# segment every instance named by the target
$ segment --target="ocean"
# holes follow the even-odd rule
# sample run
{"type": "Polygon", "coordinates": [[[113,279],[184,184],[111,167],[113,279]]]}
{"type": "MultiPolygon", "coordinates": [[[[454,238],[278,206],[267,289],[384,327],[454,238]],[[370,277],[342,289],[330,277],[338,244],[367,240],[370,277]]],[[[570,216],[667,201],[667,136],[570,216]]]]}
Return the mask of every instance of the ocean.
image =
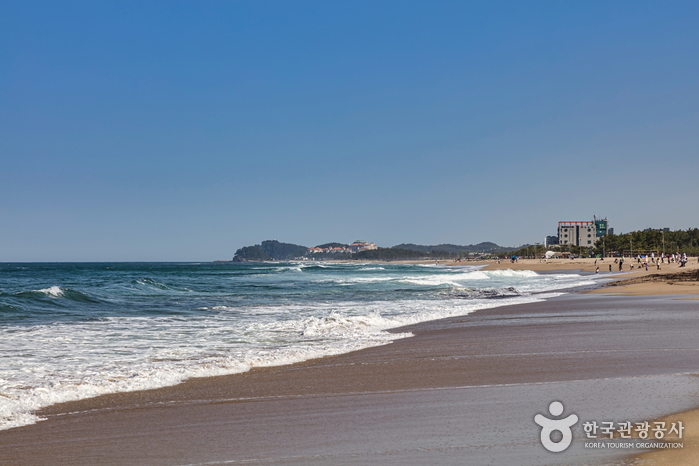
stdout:
{"type": "Polygon", "coordinates": [[[595,276],[574,274],[538,274],[528,271],[486,271],[467,266],[307,263],[124,263],[0,264],[0,430],[33,423],[40,419],[32,412],[48,405],[116,392],[148,389],[176,384],[188,378],[239,373],[254,367],[281,365],[386,344],[411,334],[385,332],[391,328],[505,305],[536,302],[560,295],[563,289],[594,284],[595,276]]]}

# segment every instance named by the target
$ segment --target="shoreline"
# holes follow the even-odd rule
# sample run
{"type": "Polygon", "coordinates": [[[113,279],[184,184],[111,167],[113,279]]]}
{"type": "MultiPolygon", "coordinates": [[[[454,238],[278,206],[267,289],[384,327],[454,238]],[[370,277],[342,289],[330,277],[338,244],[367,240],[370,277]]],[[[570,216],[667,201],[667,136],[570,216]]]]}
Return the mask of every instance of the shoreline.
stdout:
{"type": "MultiPolygon", "coordinates": [[[[699,269],[699,258],[693,256],[685,267],[681,268],[676,264],[662,264],[659,271],[655,269],[655,265],[649,264],[649,271],[638,269],[639,263],[626,257],[622,272],[618,271],[618,263],[614,262],[613,258],[605,258],[547,259],[521,259],[513,263],[506,259],[500,260],[470,260],[458,262],[451,260],[337,260],[330,259],[319,261],[264,261],[258,262],[266,264],[286,263],[291,262],[301,264],[318,264],[322,263],[337,264],[416,265],[434,265],[454,267],[481,267],[486,270],[524,270],[538,272],[577,271],[594,274],[598,266],[600,275],[610,274],[608,266],[612,265],[612,275],[630,274],[634,276],[648,274],[661,274],[674,273],[699,269]],[[629,268],[631,264],[635,265],[633,271],[629,268]]],[[[232,261],[213,261],[217,263],[228,263],[232,261]]]]}
{"type": "MultiPolygon", "coordinates": [[[[588,336],[577,343],[580,347],[591,344],[606,344],[608,338],[600,338],[598,329],[585,320],[607,323],[602,313],[587,310],[588,306],[612,309],[627,325],[602,333],[617,336],[644,330],[632,321],[635,305],[648,307],[648,302],[661,303],[658,297],[619,296],[617,292],[630,284],[594,290],[590,293],[573,293],[543,302],[491,308],[464,316],[438,320],[390,330],[394,332],[412,331],[415,336],[385,345],[289,365],[253,369],[247,373],[188,380],[178,385],[139,392],[124,392],[50,406],[40,411],[49,420],[0,432],[0,458],[14,458],[15,464],[39,464],[50,457],[56,445],[73,446],[77,436],[83,439],[92,437],[91,461],[82,464],[128,464],[128,458],[114,452],[114,444],[127,446],[155,463],[161,459],[180,460],[161,449],[155,457],[139,447],[151,433],[145,432],[135,440],[129,440],[128,426],[135,422],[174,423],[184,412],[194,424],[202,424],[202,414],[216,417],[217,413],[205,407],[252,405],[263,406],[268,416],[281,413],[284,419],[293,418],[294,412],[283,405],[312,400],[321,404],[354,397],[359,405],[378,397],[390,398],[412,393],[418,405],[443,390],[453,390],[458,403],[467,387],[481,392],[530,390],[531,384],[557,384],[588,380],[629,379],[699,371],[694,364],[693,352],[681,347],[675,348],[682,357],[678,359],[669,354],[655,354],[644,347],[641,356],[634,357],[615,347],[607,350],[619,364],[593,364],[567,349],[569,326],[588,336]],[[527,348],[530,354],[546,354],[560,363],[575,361],[568,369],[555,371],[525,355],[527,348]],[[558,351],[543,351],[524,339],[521,332],[533,339],[545,335],[554,341],[558,351]],[[45,436],[60,437],[48,444],[35,441],[45,436]],[[493,340],[509,348],[510,352],[494,349],[493,340]],[[30,453],[22,451],[27,442],[38,449],[30,453]],[[101,452],[110,452],[98,461],[92,461],[101,452]],[[567,306],[576,307],[576,312],[560,309],[567,306]],[[118,428],[110,428],[109,424],[115,421],[118,428]],[[107,429],[110,436],[99,437],[107,429]],[[585,313],[585,319],[580,319],[580,311],[585,313]]],[[[663,344],[673,345],[674,333],[689,330],[688,326],[669,326],[663,344]]],[[[673,298],[670,309],[692,309],[693,303],[673,298]]],[[[73,463],[80,461],[67,446],[61,453],[73,463]]],[[[617,278],[637,278],[645,273],[617,274],[617,278]]],[[[236,455],[242,447],[229,449],[220,455],[236,455]]],[[[202,452],[190,452],[194,461],[201,459],[202,452]]],[[[668,310],[670,314],[681,316],[682,311],[668,310]]],[[[265,424],[260,427],[262,433],[272,426],[265,424]]],[[[507,262],[496,265],[507,266],[518,265],[507,262]]],[[[694,406],[681,406],[686,410],[694,406]]]]}

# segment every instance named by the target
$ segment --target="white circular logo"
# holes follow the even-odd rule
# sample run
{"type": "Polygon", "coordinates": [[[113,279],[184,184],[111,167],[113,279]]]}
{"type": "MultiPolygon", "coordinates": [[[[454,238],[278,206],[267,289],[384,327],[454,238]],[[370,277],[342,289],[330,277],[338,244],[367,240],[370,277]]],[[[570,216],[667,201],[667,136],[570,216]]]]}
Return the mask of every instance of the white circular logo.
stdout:
{"type": "MultiPolygon", "coordinates": [[[[540,437],[542,445],[549,451],[558,453],[563,451],[569,447],[572,441],[572,434],[571,427],[578,422],[578,415],[572,414],[565,418],[559,419],[550,419],[538,413],[533,420],[542,427],[540,437]],[[557,442],[552,441],[550,437],[554,431],[559,431],[562,435],[562,439],[557,442]]],[[[552,416],[557,417],[563,413],[564,408],[561,402],[555,401],[549,405],[549,412],[552,416]]]]}

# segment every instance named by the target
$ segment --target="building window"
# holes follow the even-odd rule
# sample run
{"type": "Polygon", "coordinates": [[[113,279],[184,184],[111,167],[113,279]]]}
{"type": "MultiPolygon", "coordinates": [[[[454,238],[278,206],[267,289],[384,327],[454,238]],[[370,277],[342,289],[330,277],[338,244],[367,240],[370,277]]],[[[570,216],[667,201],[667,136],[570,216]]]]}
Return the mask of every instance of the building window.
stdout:
{"type": "Polygon", "coordinates": [[[589,237],[587,238],[591,237],[591,234],[586,235],[589,237]]]}
{"type": "Polygon", "coordinates": [[[569,235],[565,234],[564,237],[567,238],[568,236],[569,235]]]}
{"type": "Polygon", "coordinates": [[[587,244],[591,244],[591,241],[589,240],[588,239],[587,244]]]}

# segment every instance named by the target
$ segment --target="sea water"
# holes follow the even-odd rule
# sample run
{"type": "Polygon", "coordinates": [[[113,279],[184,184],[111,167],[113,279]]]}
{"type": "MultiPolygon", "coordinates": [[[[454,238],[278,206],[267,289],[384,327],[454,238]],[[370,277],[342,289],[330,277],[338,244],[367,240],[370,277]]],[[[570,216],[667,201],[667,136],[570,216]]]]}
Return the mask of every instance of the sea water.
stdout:
{"type": "Polygon", "coordinates": [[[32,411],[55,403],[92,397],[107,393],[155,388],[179,383],[187,378],[238,373],[257,367],[279,365],[386,344],[411,334],[385,332],[389,329],[418,322],[471,313],[476,310],[512,304],[536,302],[558,294],[554,291],[594,283],[594,276],[574,274],[538,274],[527,271],[489,271],[467,266],[290,263],[138,263],[0,264],[0,430],[30,424],[40,420],[32,411]]]}

